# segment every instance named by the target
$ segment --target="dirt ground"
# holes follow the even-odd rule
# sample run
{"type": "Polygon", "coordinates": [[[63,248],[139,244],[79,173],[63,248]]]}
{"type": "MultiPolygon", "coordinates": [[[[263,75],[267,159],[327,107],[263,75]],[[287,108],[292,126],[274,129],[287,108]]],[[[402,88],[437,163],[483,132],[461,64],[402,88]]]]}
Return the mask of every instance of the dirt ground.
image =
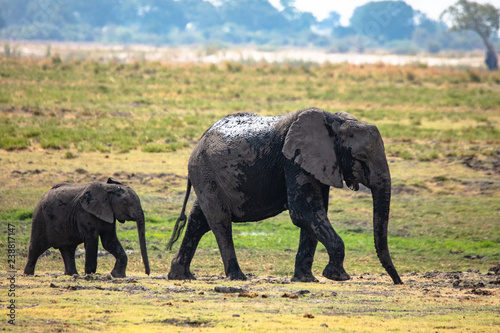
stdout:
{"type": "MultiPolygon", "coordinates": [[[[350,281],[339,283],[319,277],[320,283],[290,283],[290,277],[262,276],[248,275],[248,281],[229,281],[220,275],[203,275],[192,281],[168,281],[165,275],[154,275],[150,277],[132,276],[121,279],[116,279],[107,274],[65,276],[61,274],[41,273],[34,277],[20,276],[16,277],[16,326],[6,325],[7,330],[22,331],[31,326],[35,331],[86,331],[90,330],[125,331],[134,326],[150,331],[177,331],[181,330],[212,331],[245,331],[262,332],[287,328],[291,330],[322,331],[334,330],[343,331],[496,332],[500,324],[500,265],[486,272],[471,270],[464,272],[442,272],[438,271],[404,274],[402,278],[405,284],[401,286],[394,286],[387,275],[361,274],[352,276],[350,281]]],[[[1,276],[1,287],[8,287],[8,278],[5,274],[1,276]]],[[[8,303],[2,299],[0,305],[3,313],[8,303]]]]}

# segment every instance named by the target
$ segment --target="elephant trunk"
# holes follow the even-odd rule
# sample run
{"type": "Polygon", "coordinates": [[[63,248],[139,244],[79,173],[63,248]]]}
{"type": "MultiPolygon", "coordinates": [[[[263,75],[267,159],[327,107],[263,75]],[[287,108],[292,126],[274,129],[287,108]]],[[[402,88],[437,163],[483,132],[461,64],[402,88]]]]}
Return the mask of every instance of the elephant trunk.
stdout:
{"type": "Polygon", "coordinates": [[[147,253],[146,243],[145,232],[145,220],[143,212],[138,220],[137,218],[137,227],[140,245],[141,253],[143,261],[145,268],[145,272],[148,276],[150,274],[150,270],[149,261],[147,253]]]}
{"type": "Polygon", "coordinates": [[[387,237],[390,206],[391,194],[391,185],[390,176],[385,176],[381,177],[377,177],[376,185],[371,187],[373,202],[373,218],[374,238],[377,255],[382,265],[390,276],[395,284],[401,284],[403,283],[398,274],[392,262],[388,247],[388,241],[387,237]]]}

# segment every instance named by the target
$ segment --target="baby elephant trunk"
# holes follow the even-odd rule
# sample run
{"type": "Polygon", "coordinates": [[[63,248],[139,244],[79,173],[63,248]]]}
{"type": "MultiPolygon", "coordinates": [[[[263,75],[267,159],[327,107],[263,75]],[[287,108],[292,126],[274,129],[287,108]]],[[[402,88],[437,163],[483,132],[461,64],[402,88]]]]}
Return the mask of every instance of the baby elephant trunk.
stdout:
{"type": "Polygon", "coordinates": [[[140,218],[137,219],[137,227],[140,245],[141,253],[143,261],[145,268],[145,272],[148,276],[150,274],[150,270],[149,261],[147,253],[146,243],[145,232],[145,221],[144,214],[142,213],[140,218]]]}

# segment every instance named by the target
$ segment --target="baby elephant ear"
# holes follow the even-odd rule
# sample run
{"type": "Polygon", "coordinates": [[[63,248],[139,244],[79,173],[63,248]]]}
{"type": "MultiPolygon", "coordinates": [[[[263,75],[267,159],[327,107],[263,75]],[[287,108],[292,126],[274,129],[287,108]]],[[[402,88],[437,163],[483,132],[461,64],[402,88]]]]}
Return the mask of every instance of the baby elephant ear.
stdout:
{"type": "Polygon", "coordinates": [[[292,125],[288,131],[282,151],[285,157],[300,165],[303,169],[311,174],[323,184],[333,186],[339,188],[343,188],[342,176],[335,151],[334,138],[330,137],[324,111],[317,109],[311,109],[300,114],[298,118],[292,125]]]}
{"type": "Polygon", "coordinates": [[[110,200],[108,194],[103,185],[103,184],[95,182],[90,184],[86,187],[79,200],[84,210],[106,222],[110,223],[114,223],[114,214],[112,209],[110,200]]]}
{"type": "Polygon", "coordinates": [[[344,120],[358,121],[357,120],[355,117],[348,113],[343,111],[340,111],[335,113],[335,114],[344,120]]]}

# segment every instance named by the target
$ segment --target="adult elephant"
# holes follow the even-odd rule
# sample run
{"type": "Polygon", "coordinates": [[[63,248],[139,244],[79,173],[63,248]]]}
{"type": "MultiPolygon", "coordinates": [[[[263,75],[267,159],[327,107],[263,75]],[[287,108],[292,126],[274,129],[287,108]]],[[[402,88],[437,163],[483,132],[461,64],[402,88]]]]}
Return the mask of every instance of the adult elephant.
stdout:
{"type": "Polygon", "coordinates": [[[315,108],[310,108],[279,116],[265,117],[249,113],[240,113],[226,116],[206,131],[192,152],[188,166],[188,186],[183,208],[167,248],[171,248],[185,225],[185,209],[191,186],[198,195],[188,219],[187,229],[181,245],[172,261],[168,279],[193,279],[190,264],[201,237],[210,230],[214,233],[223,260],[226,276],[234,280],[245,280],[236,257],[232,236],[232,222],[258,221],[273,216],[288,209],[293,223],[300,228],[300,239],[292,281],[317,281],[311,270],[314,254],[319,240],[325,247],[329,255],[329,262],[323,272],[324,277],[339,281],[351,279],[342,266],[345,254],[343,241],[333,228],[327,216],[329,186],[343,188],[343,179],[348,187],[357,191],[360,183],[371,189],[373,201],[373,223],[376,252],[383,266],[397,285],[402,283],[390,257],[387,241],[387,233],[391,193],[391,178],[380,133],[375,126],[357,120],[348,113],[340,112],[334,114],[315,108]]]}
{"type": "Polygon", "coordinates": [[[98,242],[100,237],[103,247],[117,259],[111,275],[115,277],[125,277],[128,258],[116,234],[116,224],[115,219],[122,223],[126,220],[136,221],[142,257],[145,267],[146,274],[150,275],[150,270],[146,247],[145,232],[145,219],[139,197],[131,188],[109,178],[107,183],[97,182],[82,185],[66,183],[56,185],[44,195],[34,211],[27,263],[23,272],[28,275],[34,275],[36,262],[41,254],[51,247],[55,248],[60,250],[65,266],[65,274],[69,275],[78,274],[75,263],[75,250],[79,244],[84,243],[85,249],[85,274],[96,273],[97,264],[98,242]]]}

